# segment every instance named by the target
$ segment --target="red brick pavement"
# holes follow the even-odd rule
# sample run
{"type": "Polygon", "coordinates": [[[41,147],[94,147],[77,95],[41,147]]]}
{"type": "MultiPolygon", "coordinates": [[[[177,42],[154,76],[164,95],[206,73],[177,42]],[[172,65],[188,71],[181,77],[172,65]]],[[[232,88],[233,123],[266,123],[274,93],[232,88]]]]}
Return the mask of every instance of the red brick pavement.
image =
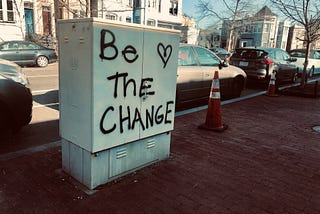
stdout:
{"type": "Polygon", "coordinates": [[[204,122],[206,111],[199,112],[178,117],[175,121],[175,129],[172,134],[171,155],[169,159],[153,165],[98,188],[97,192],[91,195],[85,193],[67,175],[56,172],[61,168],[61,151],[59,147],[18,157],[0,162],[0,213],[167,213],[262,214],[316,214],[320,213],[320,133],[313,131],[312,127],[320,124],[320,103],[318,99],[281,96],[276,98],[261,96],[252,99],[222,106],[222,112],[223,122],[230,126],[223,134],[198,129],[197,126],[204,122]]]}

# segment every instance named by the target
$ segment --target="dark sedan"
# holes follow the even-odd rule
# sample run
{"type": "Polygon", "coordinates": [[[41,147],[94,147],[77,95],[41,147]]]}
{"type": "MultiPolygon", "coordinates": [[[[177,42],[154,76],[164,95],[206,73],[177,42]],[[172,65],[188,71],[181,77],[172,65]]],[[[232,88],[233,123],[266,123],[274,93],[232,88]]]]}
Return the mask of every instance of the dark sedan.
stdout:
{"type": "Polygon", "coordinates": [[[21,68],[14,63],[6,60],[0,59],[0,123],[0,134],[7,130],[11,130],[14,132],[16,132],[29,123],[31,119],[32,115],[32,95],[29,88],[27,86],[28,82],[24,74],[21,73],[21,68]]]}
{"type": "Polygon", "coordinates": [[[45,67],[50,63],[56,62],[57,60],[57,55],[54,49],[47,48],[43,46],[37,44],[33,42],[27,41],[6,41],[8,42],[4,42],[0,43],[0,58],[12,61],[16,63],[21,66],[31,65],[35,65],[41,67],[45,67]]]}
{"type": "Polygon", "coordinates": [[[281,49],[277,48],[268,48],[262,47],[260,48],[238,48],[235,53],[231,56],[230,60],[230,64],[241,68],[247,73],[248,79],[257,80],[265,82],[268,82],[273,71],[277,72],[276,73],[276,78],[277,82],[288,81],[296,82],[298,75],[298,68],[294,63],[297,59],[292,57],[285,51],[281,49]]]}

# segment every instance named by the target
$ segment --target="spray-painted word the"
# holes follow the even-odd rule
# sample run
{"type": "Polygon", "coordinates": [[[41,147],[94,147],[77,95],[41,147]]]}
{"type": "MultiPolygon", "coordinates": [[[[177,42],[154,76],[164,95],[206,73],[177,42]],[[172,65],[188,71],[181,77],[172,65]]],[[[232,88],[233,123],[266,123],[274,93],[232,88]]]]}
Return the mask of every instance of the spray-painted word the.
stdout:
{"type": "MultiPolygon", "coordinates": [[[[136,85],[136,81],[133,79],[129,79],[127,80],[128,73],[119,73],[117,72],[116,74],[108,77],[107,79],[110,80],[114,80],[114,98],[117,98],[118,94],[118,87],[119,79],[123,78],[123,96],[126,97],[127,95],[127,91],[130,84],[133,92],[133,96],[136,96],[137,90],[136,91],[137,86],[136,85]]],[[[149,88],[151,88],[151,86],[150,82],[153,82],[153,78],[142,78],[141,81],[139,93],[139,97],[150,95],[154,95],[156,93],[153,91],[148,91],[149,88]]]]}

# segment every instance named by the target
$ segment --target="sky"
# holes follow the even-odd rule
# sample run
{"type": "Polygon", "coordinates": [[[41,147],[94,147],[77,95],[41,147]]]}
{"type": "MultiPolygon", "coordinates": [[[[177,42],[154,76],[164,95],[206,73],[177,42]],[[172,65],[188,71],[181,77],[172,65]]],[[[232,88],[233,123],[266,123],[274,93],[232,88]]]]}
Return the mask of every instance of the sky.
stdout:
{"type": "Polygon", "coordinates": [[[183,0],[182,9],[184,13],[190,16],[194,16],[192,15],[196,12],[195,5],[197,1],[195,0],[183,0]]]}
{"type": "MultiPolygon", "coordinates": [[[[195,18],[197,16],[196,11],[197,13],[196,3],[197,5],[197,0],[183,0],[182,5],[182,9],[183,13],[193,18],[195,18]]],[[[198,23],[199,27],[202,28],[206,26],[206,22],[202,21],[203,22],[198,23]]]]}
{"type": "MultiPolygon", "coordinates": [[[[196,5],[198,1],[199,0],[183,0],[182,3],[182,9],[183,13],[195,19],[196,21],[197,14],[197,10],[196,5]]],[[[209,24],[213,22],[213,20],[211,20],[207,19],[197,23],[199,28],[205,28],[211,25],[209,24]]],[[[218,12],[220,7],[221,9],[221,11],[225,11],[225,5],[223,5],[222,1],[214,0],[210,0],[215,2],[215,6],[218,12]]],[[[265,5],[267,5],[267,0],[262,0],[257,1],[259,2],[256,6],[257,11],[263,7],[265,5]]]]}
{"type": "MultiPolygon", "coordinates": [[[[182,9],[183,13],[195,19],[196,21],[197,15],[197,9],[196,5],[198,1],[199,0],[183,0],[182,3],[182,9]]],[[[209,24],[213,22],[212,18],[210,19],[205,19],[197,23],[199,28],[205,28],[209,26],[211,25],[209,24]]],[[[224,5],[222,5],[221,1],[215,0],[211,0],[214,1],[215,1],[215,5],[218,11],[220,7],[222,12],[224,5]]]]}

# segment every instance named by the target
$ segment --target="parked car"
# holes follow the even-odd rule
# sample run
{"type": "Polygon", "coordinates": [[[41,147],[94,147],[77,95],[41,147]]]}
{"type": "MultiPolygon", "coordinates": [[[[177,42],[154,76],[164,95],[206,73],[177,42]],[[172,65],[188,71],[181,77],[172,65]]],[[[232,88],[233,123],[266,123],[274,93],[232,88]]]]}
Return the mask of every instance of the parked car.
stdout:
{"type": "Polygon", "coordinates": [[[208,49],[192,45],[181,44],[179,49],[178,60],[177,85],[177,109],[189,108],[198,105],[207,103],[209,96],[213,78],[215,71],[219,71],[220,89],[221,99],[225,99],[233,97],[239,97],[245,86],[246,79],[246,75],[243,70],[234,66],[230,66],[208,49]]]}
{"type": "Polygon", "coordinates": [[[211,48],[209,49],[217,55],[217,56],[223,60],[227,60],[228,61],[230,56],[232,55],[231,53],[226,50],[222,48],[217,47],[215,48],[211,48]]]}
{"type": "MultiPolygon", "coordinates": [[[[320,74],[320,50],[311,50],[310,53],[308,60],[308,64],[306,72],[307,72],[308,76],[311,76],[315,74],[320,74]]],[[[302,74],[305,60],[306,53],[306,49],[294,49],[289,51],[290,56],[293,57],[297,58],[296,64],[299,70],[299,77],[302,74]]]]}
{"type": "Polygon", "coordinates": [[[32,115],[32,95],[30,90],[28,87],[28,82],[26,77],[21,71],[21,67],[14,63],[6,60],[0,59],[0,123],[0,133],[5,130],[11,130],[17,132],[22,127],[26,125],[30,122],[32,115]]]}
{"type": "Polygon", "coordinates": [[[0,43],[0,58],[12,61],[16,63],[21,66],[31,65],[35,65],[41,67],[45,67],[50,63],[56,62],[57,60],[57,55],[54,49],[47,48],[43,46],[37,44],[33,42],[27,41],[6,41],[8,42],[4,42],[0,43]]]}
{"type": "Polygon", "coordinates": [[[230,64],[242,68],[246,73],[249,79],[257,80],[265,82],[268,82],[273,71],[277,72],[276,73],[276,81],[278,82],[287,81],[296,82],[298,75],[298,69],[294,62],[298,59],[292,58],[287,52],[281,49],[277,48],[238,48],[235,52],[230,59],[230,64]]]}

